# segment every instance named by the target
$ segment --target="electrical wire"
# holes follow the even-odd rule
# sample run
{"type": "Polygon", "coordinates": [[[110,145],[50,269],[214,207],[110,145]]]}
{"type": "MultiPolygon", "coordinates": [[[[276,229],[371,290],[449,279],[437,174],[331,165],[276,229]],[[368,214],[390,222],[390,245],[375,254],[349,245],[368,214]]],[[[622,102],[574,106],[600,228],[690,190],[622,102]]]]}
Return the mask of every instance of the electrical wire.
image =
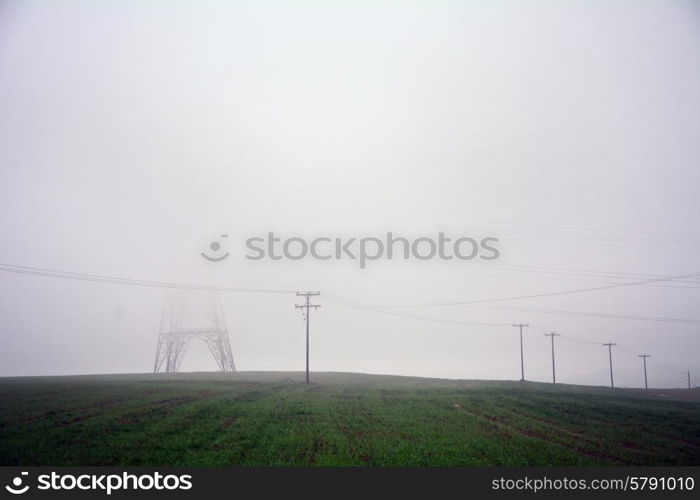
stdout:
{"type": "Polygon", "coordinates": [[[323,294],[330,299],[341,303],[351,305],[357,308],[369,310],[383,314],[430,322],[449,324],[475,326],[510,326],[512,323],[492,322],[481,322],[457,320],[432,316],[413,314],[394,310],[390,308],[382,307],[330,293],[323,294]]]}
{"type": "Polygon", "coordinates": [[[20,266],[0,263],[0,272],[4,272],[73,280],[135,286],[176,289],[228,292],[245,293],[295,293],[295,290],[272,289],[246,288],[214,286],[173,282],[153,281],[94,274],[78,273],[39,268],[35,268],[26,266],[20,266]]]}
{"type": "Polygon", "coordinates": [[[519,300],[583,293],[617,288],[635,286],[650,283],[700,276],[700,272],[673,276],[667,276],[631,282],[614,284],[602,286],[543,293],[516,296],[474,300],[466,301],[453,301],[437,302],[421,304],[401,306],[401,308],[418,308],[444,306],[468,305],[519,300]]]}

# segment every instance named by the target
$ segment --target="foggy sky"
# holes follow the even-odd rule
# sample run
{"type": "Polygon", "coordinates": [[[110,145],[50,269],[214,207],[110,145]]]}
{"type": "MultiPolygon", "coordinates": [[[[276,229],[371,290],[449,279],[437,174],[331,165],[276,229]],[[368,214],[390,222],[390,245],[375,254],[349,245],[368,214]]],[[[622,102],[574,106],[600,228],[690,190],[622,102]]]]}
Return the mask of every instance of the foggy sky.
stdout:
{"type": "MultiPolygon", "coordinates": [[[[700,20],[697,4],[669,1],[465,2],[147,2],[5,1],[0,7],[0,263],[145,279],[264,289],[319,290],[321,309],[312,315],[312,369],[459,378],[519,379],[520,373],[517,329],[427,322],[341,305],[326,293],[388,307],[449,301],[472,301],[562,291],[641,279],[640,275],[676,275],[700,272],[700,20]],[[502,256],[496,261],[375,261],[363,270],[351,261],[251,261],[244,259],[244,239],[271,231],[281,236],[380,237],[388,231],[404,236],[496,236],[502,256]],[[204,261],[198,254],[225,232],[231,257],[218,265],[204,261]],[[629,273],[629,280],[550,272],[561,269],[629,273]]],[[[686,369],[700,382],[698,324],[553,314],[562,311],[700,320],[698,280],[671,287],[664,283],[502,302],[396,310],[457,320],[533,324],[525,338],[526,379],[551,381],[549,340],[542,334],[557,330],[557,381],[606,385],[609,379],[607,349],[595,343],[614,342],[616,384],[637,387],[644,383],[639,354],[650,353],[649,385],[684,387],[686,369]]],[[[151,372],[164,290],[0,273],[0,375],[151,372]]],[[[303,324],[292,294],[221,294],[237,367],[243,370],[303,370],[303,324]]],[[[185,371],[216,368],[204,345],[192,343],[181,367],[185,371]]]]}

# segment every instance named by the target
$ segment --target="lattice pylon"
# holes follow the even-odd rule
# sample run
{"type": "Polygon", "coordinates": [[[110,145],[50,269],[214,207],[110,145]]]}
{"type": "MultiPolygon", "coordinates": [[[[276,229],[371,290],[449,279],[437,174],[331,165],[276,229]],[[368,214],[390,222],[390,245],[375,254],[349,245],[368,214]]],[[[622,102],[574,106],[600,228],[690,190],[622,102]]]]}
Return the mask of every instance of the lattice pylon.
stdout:
{"type": "Polygon", "coordinates": [[[213,294],[207,294],[203,304],[198,305],[205,307],[209,325],[201,327],[185,327],[185,320],[188,303],[187,297],[183,295],[170,297],[166,299],[161,317],[159,334],[154,365],[154,373],[162,372],[173,373],[179,371],[188,343],[194,338],[198,338],[204,341],[217,363],[219,370],[223,372],[232,372],[236,370],[227,327],[221,304],[213,294]]]}

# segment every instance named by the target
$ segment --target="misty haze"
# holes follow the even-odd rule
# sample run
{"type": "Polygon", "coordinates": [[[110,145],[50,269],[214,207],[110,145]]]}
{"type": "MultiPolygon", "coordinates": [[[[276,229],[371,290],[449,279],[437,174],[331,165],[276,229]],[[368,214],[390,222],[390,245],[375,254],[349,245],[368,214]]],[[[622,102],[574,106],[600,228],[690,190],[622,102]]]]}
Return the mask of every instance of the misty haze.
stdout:
{"type": "MultiPolygon", "coordinates": [[[[418,380],[419,387],[504,387],[517,392],[519,381],[595,387],[619,389],[654,389],[654,396],[672,398],[700,384],[700,10],[695,2],[499,2],[107,2],[9,2],[0,4],[0,377],[119,374],[114,383],[143,375],[149,385],[167,379],[168,373],[236,371],[231,380],[292,385],[305,382],[307,325],[311,382],[330,387],[368,383],[369,374],[450,380],[418,380]],[[182,346],[170,347],[162,333],[186,332],[182,346]]],[[[696,433],[685,456],[663,451],[649,459],[615,457],[612,463],[698,464],[696,433]]],[[[0,444],[4,464],[70,463],[49,452],[33,463],[0,444]]],[[[196,373],[192,383],[222,383],[226,375],[196,373]]],[[[380,456],[366,453],[347,461],[374,465],[380,456]]],[[[445,407],[462,415],[466,403],[448,398],[445,407]]],[[[135,465],[158,463],[157,455],[122,462],[135,465]]],[[[688,430],[697,425],[697,401],[687,421],[688,430]]],[[[402,390],[409,379],[381,379],[402,390]]],[[[549,463],[580,464],[554,454],[549,463]]],[[[259,463],[239,456],[220,463],[259,463]]],[[[116,463],[108,456],[82,463],[116,463]]]]}

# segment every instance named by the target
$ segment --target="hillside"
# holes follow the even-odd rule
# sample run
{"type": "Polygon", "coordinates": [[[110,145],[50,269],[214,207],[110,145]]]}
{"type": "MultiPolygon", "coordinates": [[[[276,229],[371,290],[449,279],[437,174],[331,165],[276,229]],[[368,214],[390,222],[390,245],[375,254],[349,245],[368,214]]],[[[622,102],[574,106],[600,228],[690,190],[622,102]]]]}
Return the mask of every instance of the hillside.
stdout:
{"type": "Polygon", "coordinates": [[[501,465],[584,465],[589,464],[700,465],[700,390],[640,390],[514,382],[464,381],[340,373],[315,373],[309,386],[303,384],[303,373],[243,372],[232,374],[208,373],[7,378],[0,379],[0,465],[501,465]]]}

